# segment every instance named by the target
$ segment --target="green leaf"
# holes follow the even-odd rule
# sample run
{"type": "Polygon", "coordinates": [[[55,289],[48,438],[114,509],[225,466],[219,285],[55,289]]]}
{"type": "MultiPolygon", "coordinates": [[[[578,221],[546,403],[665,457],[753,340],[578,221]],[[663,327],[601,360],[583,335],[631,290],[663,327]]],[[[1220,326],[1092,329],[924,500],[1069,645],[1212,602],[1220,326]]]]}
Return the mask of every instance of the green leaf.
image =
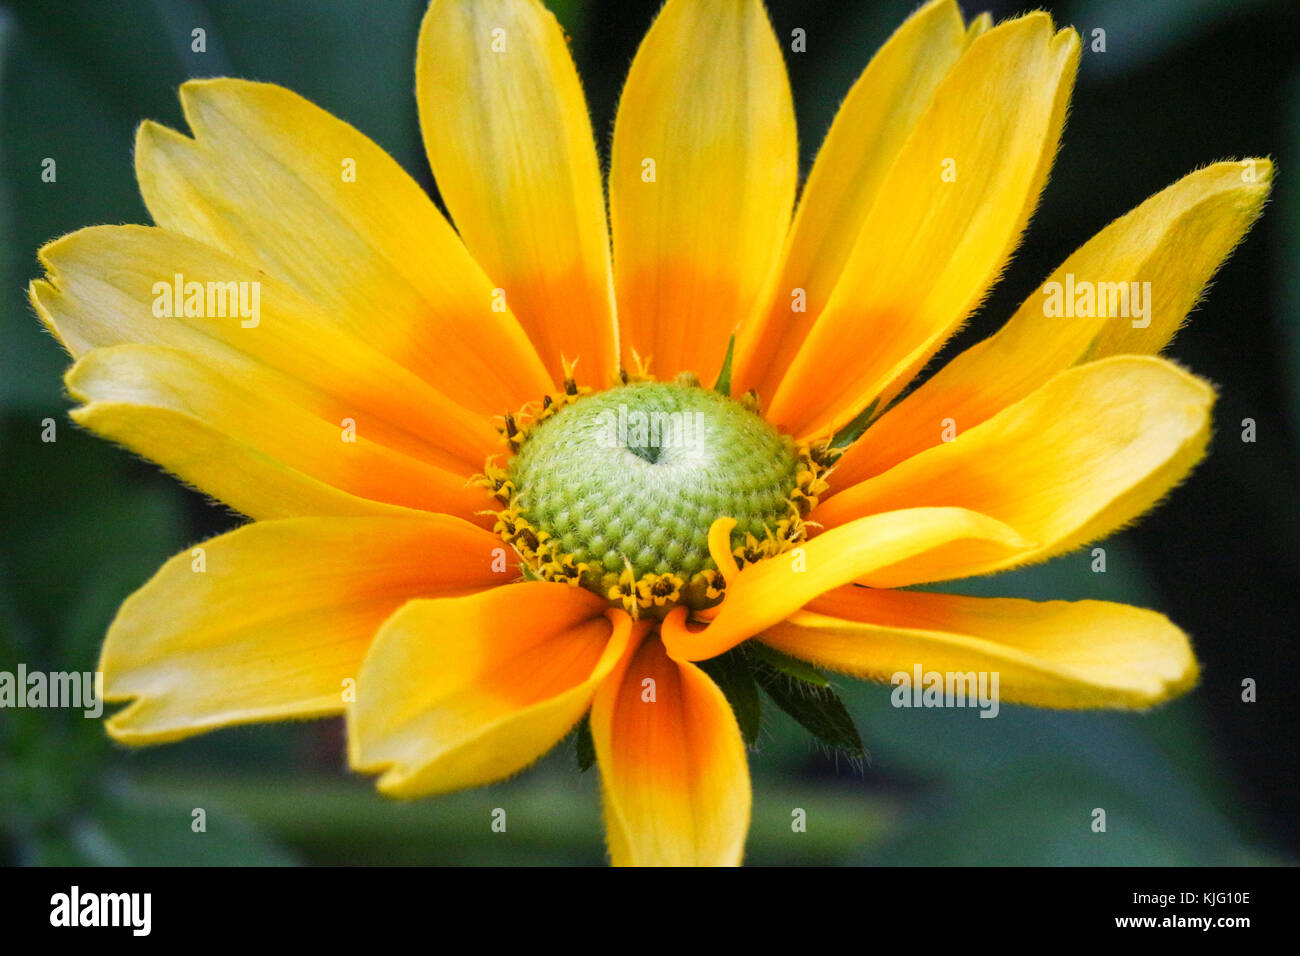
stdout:
{"type": "Polygon", "coordinates": [[[767,665],[794,679],[822,688],[829,688],[830,684],[827,678],[823,675],[811,664],[785,654],[756,640],[742,645],[751,658],[767,665]]]}
{"type": "Polygon", "coordinates": [[[762,661],[755,661],[753,672],[755,679],[776,705],[822,742],[856,760],[865,759],[866,753],[859,735],[847,710],[835,691],[828,686],[820,687],[791,677],[762,661]]]}
{"type": "Polygon", "coordinates": [[[761,702],[755,680],[743,651],[738,648],[716,658],[700,662],[699,666],[709,675],[724,693],[735,715],[743,737],[748,746],[756,743],[761,721],[761,702]]]}
{"type": "Polygon", "coordinates": [[[830,444],[831,449],[841,449],[846,448],[859,438],[866,430],[872,421],[880,401],[878,396],[861,412],[845,426],[835,434],[830,444]]]}
{"type": "Polygon", "coordinates": [[[579,772],[586,772],[596,761],[596,756],[590,724],[590,715],[586,714],[582,719],[575,731],[574,744],[575,755],[578,766],[579,772]]]}
{"type": "Polygon", "coordinates": [[[713,388],[720,394],[729,396],[731,388],[732,368],[735,340],[734,333],[729,341],[723,364],[713,388]]]}

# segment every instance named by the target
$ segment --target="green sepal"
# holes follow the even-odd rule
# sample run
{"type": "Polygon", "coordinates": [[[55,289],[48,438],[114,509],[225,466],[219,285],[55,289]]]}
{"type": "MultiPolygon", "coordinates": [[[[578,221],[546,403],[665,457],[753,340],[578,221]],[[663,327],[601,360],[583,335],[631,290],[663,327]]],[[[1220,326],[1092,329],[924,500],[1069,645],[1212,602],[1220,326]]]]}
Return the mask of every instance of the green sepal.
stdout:
{"type": "Polygon", "coordinates": [[[584,772],[596,763],[596,756],[590,724],[590,716],[588,712],[581,720],[576,729],[574,739],[574,750],[579,772],[584,772]]]}
{"type": "Polygon", "coordinates": [[[811,664],[783,653],[754,639],[742,645],[752,660],[766,664],[789,677],[822,688],[830,688],[830,681],[811,664]]]}
{"type": "Polygon", "coordinates": [[[880,400],[878,396],[861,412],[835,434],[830,443],[829,447],[833,449],[842,449],[846,448],[859,438],[867,429],[872,422],[880,400]]]}
{"type": "Polygon", "coordinates": [[[825,744],[855,760],[865,760],[866,752],[852,719],[842,701],[830,686],[822,687],[790,676],[761,660],[753,659],[753,675],[758,683],[777,706],[825,744]]]}
{"type": "Polygon", "coordinates": [[[748,661],[743,651],[737,648],[722,655],[698,664],[722,690],[735,715],[743,738],[748,746],[756,743],[761,721],[761,699],[748,661]]]}
{"type": "Polygon", "coordinates": [[[729,341],[723,364],[713,387],[714,391],[725,396],[730,396],[732,373],[732,364],[735,341],[735,334],[733,333],[729,341]]]}

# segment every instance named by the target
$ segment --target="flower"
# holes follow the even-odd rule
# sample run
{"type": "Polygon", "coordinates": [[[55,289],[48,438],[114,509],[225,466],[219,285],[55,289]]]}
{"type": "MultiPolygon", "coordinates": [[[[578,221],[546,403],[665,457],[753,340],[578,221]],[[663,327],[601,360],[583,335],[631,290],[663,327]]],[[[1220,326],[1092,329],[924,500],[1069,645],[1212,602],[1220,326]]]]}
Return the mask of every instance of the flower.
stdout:
{"type": "Polygon", "coordinates": [[[880,681],[900,671],[997,671],[1004,700],[1050,707],[1149,707],[1193,686],[1198,670],[1187,636],[1161,614],[1112,603],[986,599],[907,589],[1044,560],[1103,537],[1139,516],[1186,476],[1207,447],[1213,389],[1157,354],[1168,344],[1211,276],[1261,211],[1272,174],[1267,159],[1214,163],[1156,194],[1082,247],[990,338],[966,350],[910,392],[904,389],[977,306],[1008,260],[1044,187],[1061,133],[1079,52],[1078,37],[1038,12],[993,26],[987,14],[965,24],[953,0],[933,0],[901,25],[848,93],[798,200],[794,118],[781,47],[758,0],[668,0],[634,59],[615,121],[607,209],[587,108],[560,28],[536,0],[434,0],[422,25],[416,74],[421,126],[434,175],[457,230],[397,164],[360,133],[281,87],[227,79],[189,81],[180,92],[193,139],[146,121],[138,132],[136,172],[155,226],[92,226],[44,246],[32,303],[75,360],[66,377],[78,420],[254,520],[174,558],[123,605],[107,634],[101,663],[108,700],[131,702],[107,722],[114,738],[132,745],[165,741],[236,723],[346,713],[350,762],[391,795],[412,797],[486,783],[525,768],[585,719],[601,777],[610,852],[615,863],[739,863],[751,808],[744,738],[723,677],[797,660],[880,681]]]}

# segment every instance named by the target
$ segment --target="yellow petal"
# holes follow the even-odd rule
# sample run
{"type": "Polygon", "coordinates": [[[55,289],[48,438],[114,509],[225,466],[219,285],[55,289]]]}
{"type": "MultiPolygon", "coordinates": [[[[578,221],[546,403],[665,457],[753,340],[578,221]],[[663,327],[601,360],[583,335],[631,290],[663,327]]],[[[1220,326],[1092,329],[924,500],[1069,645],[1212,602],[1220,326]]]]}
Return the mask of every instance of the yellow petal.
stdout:
{"type": "Polygon", "coordinates": [[[872,59],[840,107],[808,177],[790,235],[772,304],[761,320],[742,327],[738,337],[734,379],[737,395],[753,387],[763,396],[772,396],[782,371],[788,367],[841,274],[864,221],[893,162],[937,88],[966,46],[966,32],[955,0],[933,0],[908,18],[872,59]]]}
{"type": "Polygon", "coordinates": [[[1161,614],[1125,605],[1094,600],[1036,602],[1017,599],[993,599],[911,591],[876,590],[851,586],[830,592],[761,636],[763,643],[823,667],[879,681],[888,681],[900,671],[914,681],[916,666],[925,672],[998,675],[997,694],[1000,701],[1059,708],[1112,707],[1138,708],[1154,705],[1182,693],[1196,682],[1198,670],[1187,636],[1161,614]]]}
{"type": "Polygon", "coordinates": [[[46,323],[76,358],[92,349],[129,343],[165,346],[185,351],[216,375],[240,381],[256,365],[266,366],[318,395],[311,410],[343,427],[342,416],[354,420],[357,430],[415,457],[447,467],[458,461],[471,474],[502,445],[488,417],[457,404],[399,364],[370,347],[365,339],[344,331],[293,288],[192,239],[155,228],[139,226],[99,226],[78,230],[43,247],[38,254],[49,275],[31,285],[32,302],[46,323]],[[212,289],[232,282],[245,291],[251,317],[245,320],[214,297],[208,306],[209,282],[212,289]],[[201,314],[176,314],[175,276],[182,276],[181,308],[192,303],[201,314]],[[190,302],[191,283],[200,296],[190,302]]]}
{"type": "Polygon", "coordinates": [[[410,598],[467,593],[501,584],[506,575],[492,572],[493,550],[501,544],[494,535],[451,517],[424,516],[409,518],[310,518],[252,523],[175,556],[123,604],[106,637],[100,664],[108,701],[134,700],[107,722],[108,731],[119,741],[135,744],[163,742],[232,724],[340,713],[347,693],[355,683],[365,651],[383,620],[410,598]]]}
{"type": "Polygon", "coordinates": [[[162,408],[111,402],[94,402],[71,411],[71,417],[80,425],[139,454],[146,455],[173,474],[241,514],[260,520],[314,516],[353,517],[393,513],[395,507],[359,498],[302,473],[243,444],[188,413],[162,408]]]}
{"type": "Polygon", "coordinates": [[[1030,551],[985,562],[975,560],[945,577],[987,573],[1016,564],[1042,560],[1108,534],[1142,514],[1187,475],[1203,454],[1208,441],[1214,392],[1210,386],[1163,359],[1147,356],[1117,356],[1067,370],[1022,400],[967,431],[958,430],[955,440],[928,449],[881,474],[842,491],[816,509],[813,517],[829,528],[874,513],[910,506],[968,508],[1000,520],[1037,544],[1030,551]]]}
{"type": "Polygon", "coordinates": [[[837,464],[835,483],[842,488],[883,471],[910,456],[939,443],[942,419],[950,418],[965,430],[1032,392],[1055,374],[1077,363],[1124,353],[1156,352],[1168,344],[1214,272],[1241,239],[1260,212],[1272,181],[1272,163],[1262,159],[1244,161],[1255,166],[1221,162],[1186,176],[1108,226],[1066,260],[998,333],[966,350],[877,421],[837,464]],[[1049,283],[1059,283],[1063,295],[1068,275],[1080,282],[1150,283],[1147,317],[1048,317],[1045,312],[1049,283]]]}
{"type": "Polygon", "coordinates": [[[314,410],[325,397],[299,388],[291,379],[252,362],[236,377],[218,375],[184,351],[156,346],[124,345],[91,350],[65,376],[70,394],[88,405],[71,413],[77,422],[165,467],[187,483],[255,518],[383,512],[383,504],[453,514],[473,520],[488,502],[481,489],[467,486],[465,470],[441,468],[383,444],[362,428],[352,441],[345,441],[344,407],[329,415],[314,410]]]}
{"type": "Polygon", "coordinates": [[[461,235],[531,337],[553,377],[561,376],[561,356],[579,360],[592,385],[604,386],[617,366],[617,332],[613,312],[611,271],[602,181],[585,100],[563,33],[553,16],[536,0],[434,0],[421,27],[416,74],[421,127],[438,188],[461,235]]]}
{"type": "Polygon", "coordinates": [[[377,786],[392,796],[413,797],[479,785],[514,774],[544,754],[583,716],[599,683],[625,652],[634,627],[627,614],[609,610],[607,603],[589,591],[557,583],[535,582],[512,585],[465,598],[411,602],[383,626],[362,666],[356,700],[348,709],[349,756],[355,769],[382,773],[377,786]]]}
{"type": "MultiPolygon", "coordinates": [[[[952,570],[974,562],[990,562],[1033,546],[1004,524],[986,516],[958,508],[917,508],[870,516],[817,535],[806,544],[784,554],[747,566],[727,583],[725,599],[707,629],[692,633],[677,616],[663,622],[663,640],[670,654],[678,660],[705,660],[720,654],[789,616],[818,595],[855,580],[874,587],[901,587],[952,576],[952,570]]],[[[722,554],[714,554],[721,567],[722,554]]]]}
{"type": "Polygon", "coordinates": [[[990,30],[993,25],[992,13],[985,11],[979,14],[971,20],[967,27],[966,35],[967,39],[967,44],[990,30]]]}
{"type": "Polygon", "coordinates": [[[1072,29],[1054,34],[1050,17],[1040,12],[1007,22],[975,38],[939,88],[888,172],[828,303],[772,399],[770,417],[788,430],[801,435],[821,434],[843,424],[877,398],[886,403],[961,324],[992,285],[1020,237],[1045,182],[1058,142],[1078,60],[1079,42],[1072,29]]]}
{"type": "Polygon", "coordinates": [[[734,715],[723,693],[704,672],[691,663],[670,660],[659,640],[651,636],[601,684],[592,707],[591,728],[600,771],[609,849],[615,866],[703,866],[740,865],[749,823],[751,792],[744,744],[734,715]]]}
{"type": "Polygon", "coordinates": [[[635,56],[618,109],[613,140],[610,185],[615,279],[625,361],[633,350],[652,359],[652,370],[662,379],[688,369],[710,383],[719,371],[730,335],[756,310],[764,307],[790,219],[797,176],[797,144],[793,109],[781,49],[759,0],[668,0],[635,56]]]}
{"type": "Polygon", "coordinates": [[[289,90],[270,84],[222,78],[189,81],[180,88],[181,102],[194,139],[147,121],[137,133],[136,166],[142,194],[156,224],[213,246],[286,283],[317,304],[331,322],[470,408],[492,415],[534,399],[550,384],[543,366],[520,326],[508,312],[495,311],[491,284],[428,196],[389,155],[360,132],[289,90]]]}

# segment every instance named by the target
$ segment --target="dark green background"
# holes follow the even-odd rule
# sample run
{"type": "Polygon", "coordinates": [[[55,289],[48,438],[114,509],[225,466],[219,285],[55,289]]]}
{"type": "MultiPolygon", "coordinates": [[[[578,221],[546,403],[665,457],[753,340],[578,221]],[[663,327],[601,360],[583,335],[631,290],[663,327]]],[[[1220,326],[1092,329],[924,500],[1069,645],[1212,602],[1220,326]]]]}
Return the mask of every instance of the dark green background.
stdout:
{"type": "MultiPolygon", "coordinates": [[[[1287,0],[1084,0],[1045,5],[1086,36],[1103,27],[1108,51],[1084,53],[1072,114],[1047,195],[1011,270],[957,347],[993,330],[1065,256],[1110,220],[1201,163],[1245,155],[1273,155],[1280,182],[1263,220],[1224,271],[1171,354],[1221,387],[1212,455],[1157,513],[1108,543],[1108,573],[1092,574],[1086,552],[978,584],[978,593],[1123,600],[1163,610],[1192,634],[1206,673],[1195,693],[1152,714],[1058,713],[1005,706],[997,720],[979,720],[973,711],[893,711],[885,688],[838,680],[871,753],[865,769],[834,760],[781,715],[768,712],[752,765],[756,795],[748,858],[753,863],[1278,863],[1300,856],[1297,679],[1298,548],[1296,431],[1300,424],[1300,194],[1291,160],[1300,145],[1299,5],[1287,0]],[[1241,678],[1258,680],[1258,703],[1240,702],[1241,678]],[[1256,419],[1258,442],[1242,444],[1238,421],[1256,419]],[[1108,833],[1090,832],[1092,808],[1107,809],[1108,833]],[[807,833],[789,828],[793,807],[808,810],[807,833]]],[[[67,358],[34,318],[24,293],[41,243],[86,224],[148,221],[131,173],[132,131],[143,117],[183,128],[175,88],[188,76],[227,74],[280,82],[370,134],[432,191],[419,140],[412,81],[420,0],[8,2],[0,5],[0,669],[90,670],[116,605],[175,551],[235,525],[235,519],[145,463],[71,426],[60,380],[67,358]],[[190,53],[189,29],[206,28],[208,52],[190,53]],[[40,442],[42,418],[59,420],[58,442],[40,442]],[[57,158],[58,183],[41,183],[40,161],[57,158]]],[[[411,804],[391,803],[345,769],[338,721],[233,729],[153,750],[128,751],[109,742],[99,722],[61,711],[0,711],[0,859],[7,863],[597,863],[603,854],[595,773],[577,776],[568,746],[507,784],[411,804]],[[191,833],[191,808],[206,808],[208,832],[191,833]],[[507,833],[490,831],[492,808],[508,809],[507,833]]],[[[807,29],[808,52],[789,56],[806,166],[850,82],[913,3],[771,3],[778,35],[807,29]]],[[[571,35],[606,157],[617,91],[656,2],[553,3],[571,35]]],[[[1003,18],[1028,4],[979,4],[1003,18]]]]}

